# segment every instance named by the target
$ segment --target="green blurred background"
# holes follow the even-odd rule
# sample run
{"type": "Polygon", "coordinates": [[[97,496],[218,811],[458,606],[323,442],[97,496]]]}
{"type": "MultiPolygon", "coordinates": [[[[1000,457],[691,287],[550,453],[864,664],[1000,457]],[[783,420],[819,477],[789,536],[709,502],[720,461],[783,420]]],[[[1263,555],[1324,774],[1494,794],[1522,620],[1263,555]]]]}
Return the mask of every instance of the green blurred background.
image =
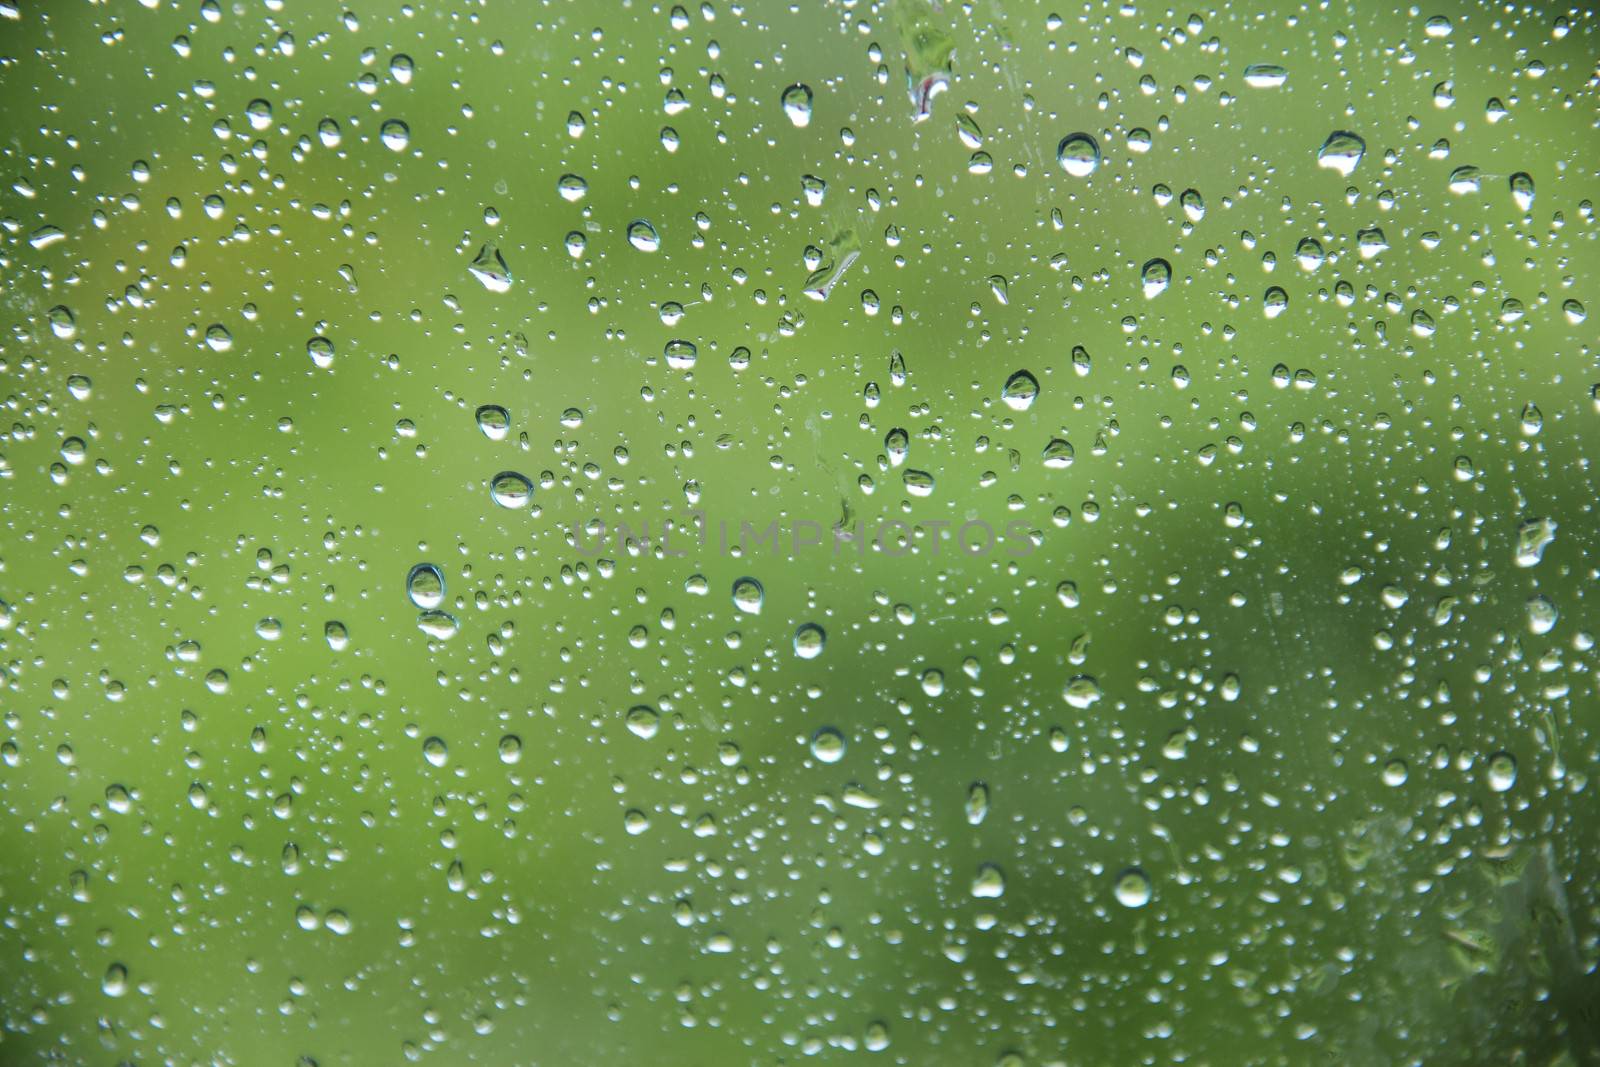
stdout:
{"type": "Polygon", "coordinates": [[[1596,340],[1596,27],[1591,13],[1489,5],[1241,7],[893,3],[374,3],[8,0],[1,7],[0,350],[0,799],[0,1062],[112,1064],[768,1064],[865,1059],[908,1064],[1600,1063],[1597,739],[1596,340]],[[714,524],[901,520],[924,529],[909,553],[576,551],[573,524],[683,521],[697,508],[714,524]],[[977,521],[1035,529],[1036,552],[964,557],[926,525],[977,521]],[[455,634],[420,629],[405,576],[420,561],[438,565],[455,634]],[[1084,130],[1104,157],[1087,178],[1057,166],[1058,142],[1084,130]],[[1317,149],[1337,129],[1366,141],[1353,173],[1318,165],[1317,149]],[[953,52],[948,84],[920,123],[907,90],[953,52]],[[497,507],[488,486],[504,470],[535,483],[531,507],[497,507]],[[807,275],[860,249],[823,301],[806,295],[807,275]],[[468,271],[486,243],[505,259],[508,290],[468,271]],[[1171,288],[1147,299],[1139,272],[1155,256],[1171,262],[1171,288]],[[730,587],[746,575],[765,586],[760,613],[738,611],[730,587]],[[811,88],[810,122],[797,126],[781,103],[788,85],[811,88]],[[1149,901],[1128,908],[1115,890],[1130,867],[1148,879],[1149,901]],[[1023,368],[1040,390],[1021,411],[1000,390],[1023,368]],[[510,415],[502,441],[475,424],[486,403],[510,415]],[[821,656],[795,654],[803,623],[826,629],[821,656]],[[1284,67],[1281,87],[1251,88],[1249,64],[1284,67]],[[836,763],[812,754],[820,728],[846,741],[836,763]],[[660,714],[653,737],[627,728],[633,706],[660,714]],[[692,369],[664,360],[673,340],[697,346],[692,369]],[[651,222],[659,249],[629,243],[634,220],[651,222]],[[1043,463],[1053,438],[1073,445],[1069,467],[1043,463]],[[929,496],[907,492],[905,469],[933,476],[929,496]],[[910,444],[901,468],[884,442],[898,428],[910,444]]]}

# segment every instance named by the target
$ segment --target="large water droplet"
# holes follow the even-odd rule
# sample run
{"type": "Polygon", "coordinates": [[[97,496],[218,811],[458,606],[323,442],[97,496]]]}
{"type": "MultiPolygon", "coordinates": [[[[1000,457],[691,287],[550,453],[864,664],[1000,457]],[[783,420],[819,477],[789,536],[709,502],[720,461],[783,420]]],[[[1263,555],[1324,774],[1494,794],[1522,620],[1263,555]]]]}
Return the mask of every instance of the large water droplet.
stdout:
{"type": "Polygon", "coordinates": [[[1513,200],[1519,209],[1525,212],[1531,210],[1535,197],[1535,188],[1533,180],[1530,175],[1525,172],[1517,172],[1509,178],[1509,187],[1513,200]]]}
{"type": "Polygon", "coordinates": [[[383,144],[391,150],[397,152],[403,151],[408,145],[410,133],[408,125],[403,121],[396,119],[390,119],[381,124],[380,131],[380,138],[383,144]]]}
{"type": "Polygon", "coordinates": [[[490,491],[493,501],[500,506],[509,509],[520,509],[528,506],[533,496],[533,487],[531,481],[521,474],[513,471],[502,471],[491,480],[490,491]]]}
{"type": "Polygon", "coordinates": [[[741,577],[734,582],[732,588],[732,598],[734,605],[739,611],[749,614],[760,614],[764,601],[764,590],[762,584],[753,577],[741,577]]]}
{"type": "Polygon", "coordinates": [[[648,740],[655,736],[659,728],[659,714],[651,707],[644,705],[638,705],[631,708],[626,714],[625,721],[628,730],[636,736],[648,740]]]}
{"type": "Polygon", "coordinates": [[[698,351],[697,346],[692,342],[680,339],[667,342],[664,348],[664,357],[669,367],[676,369],[691,369],[696,363],[698,351]]]}
{"type": "Polygon", "coordinates": [[[1516,781],[1518,768],[1516,759],[1508,752],[1500,751],[1490,757],[1487,770],[1487,783],[1493,792],[1502,793],[1511,789],[1516,781]]]}
{"type": "Polygon", "coordinates": [[[453,615],[441,610],[429,610],[421,613],[418,618],[417,627],[427,635],[438,640],[449,640],[459,632],[459,622],[453,615]]]}
{"type": "Polygon", "coordinates": [[[808,126],[811,119],[813,103],[813,93],[809,86],[802,83],[789,85],[782,93],[781,101],[784,112],[794,126],[802,128],[808,126]]]}
{"type": "Polygon", "coordinates": [[[76,335],[77,329],[74,313],[65,305],[57,305],[50,308],[46,314],[52,332],[58,339],[71,339],[76,335]]]}
{"type": "Polygon", "coordinates": [[[1145,873],[1139,867],[1131,867],[1122,872],[1118,877],[1114,889],[1115,897],[1120,904],[1130,909],[1143,907],[1148,904],[1152,896],[1152,885],[1145,873]]]}
{"type": "Polygon", "coordinates": [[[827,764],[836,763],[843,758],[846,750],[846,742],[840,731],[832,727],[822,727],[815,731],[810,743],[811,754],[820,762],[827,764]]]}
{"type": "Polygon", "coordinates": [[[429,562],[421,562],[413,566],[408,573],[406,580],[406,592],[408,597],[415,606],[423,610],[430,610],[440,607],[444,602],[446,590],[446,581],[439,567],[429,562]]]}
{"type": "Polygon", "coordinates": [[[486,242],[480,248],[475,258],[469,266],[469,272],[489,291],[495,293],[504,293],[510,290],[513,280],[511,273],[503,257],[493,242],[486,242]]]}
{"type": "Polygon", "coordinates": [[[656,252],[660,247],[660,238],[652,223],[647,220],[639,219],[629,223],[626,231],[628,241],[635,249],[645,252],[656,252]]]}
{"type": "Polygon", "coordinates": [[[1319,166],[1337,171],[1342,177],[1348,177],[1356,168],[1362,160],[1366,147],[1364,140],[1356,134],[1349,131],[1337,130],[1331,133],[1317,152],[1317,161],[1319,166]]]}
{"type": "Polygon", "coordinates": [[[1273,64],[1249,64],[1244,70],[1243,75],[1246,84],[1253,88],[1261,89],[1281,87],[1287,81],[1288,72],[1284,67],[1273,64]]]}
{"type": "Polygon", "coordinates": [[[1171,267],[1167,260],[1158,257],[1148,260],[1142,267],[1140,277],[1143,294],[1148,299],[1154,298],[1167,290],[1171,281],[1171,267]]]}
{"type": "Polygon", "coordinates": [[[825,631],[817,624],[808,622],[797,628],[793,642],[796,655],[803,659],[814,659],[822,653],[826,639],[825,631]]]}
{"type": "Polygon", "coordinates": [[[1006,405],[1016,411],[1025,411],[1031,407],[1039,394],[1039,385],[1034,376],[1027,370],[1017,370],[1004,383],[1001,396],[1006,405]]]}
{"type": "Polygon", "coordinates": [[[333,365],[335,354],[335,346],[329,338],[322,336],[311,337],[307,344],[307,354],[315,366],[325,370],[333,365]]]}
{"type": "Polygon", "coordinates": [[[1057,157],[1060,165],[1067,174],[1076,177],[1086,177],[1092,174],[1099,164],[1101,159],[1100,149],[1094,137],[1087,133],[1079,132],[1065,137],[1058,145],[1057,157]]]}
{"type": "Polygon", "coordinates": [[[476,409],[475,416],[476,424],[484,436],[492,441],[501,441],[509,434],[509,414],[505,408],[495,404],[485,404],[476,409]]]}
{"type": "Polygon", "coordinates": [[[1102,698],[1102,692],[1096,679],[1088,675],[1079,675],[1072,678],[1063,689],[1063,697],[1070,706],[1080,709],[1086,709],[1102,698]]]}
{"type": "Polygon", "coordinates": [[[979,868],[971,884],[970,892],[974,898],[991,899],[1003,896],[1006,886],[1005,874],[998,865],[991,863],[983,863],[979,868]]]}

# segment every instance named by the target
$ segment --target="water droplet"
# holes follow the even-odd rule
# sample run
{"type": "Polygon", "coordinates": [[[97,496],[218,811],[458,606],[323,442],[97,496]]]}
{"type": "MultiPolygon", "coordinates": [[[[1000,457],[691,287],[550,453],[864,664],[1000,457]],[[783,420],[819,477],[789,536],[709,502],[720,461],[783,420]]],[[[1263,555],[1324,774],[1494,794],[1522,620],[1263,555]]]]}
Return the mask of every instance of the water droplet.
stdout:
{"type": "Polygon", "coordinates": [[[1179,198],[1180,206],[1191,222],[1200,222],[1206,214],[1206,206],[1203,198],[1197,190],[1190,188],[1181,193],[1179,198]]]}
{"type": "Polygon", "coordinates": [[[569,173],[561,176],[558,180],[557,187],[558,195],[566,201],[575,203],[584,199],[588,191],[588,182],[579,175],[569,173]]]}
{"type": "Polygon", "coordinates": [[[490,484],[490,495],[494,502],[502,507],[510,509],[519,509],[527,507],[531,502],[533,494],[533,486],[530,480],[521,474],[513,471],[502,471],[493,477],[490,484]]]}
{"type": "Polygon", "coordinates": [[[989,809],[990,795],[988,785],[981,781],[975,781],[969,787],[966,803],[966,817],[970,825],[979,825],[985,820],[989,809]]]}
{"type": "Polygon", "coordinates": [[[626,231],[628,241],[634,248],[644,252],[654,253],[660,248],[660,238],[654,226],[647,220],[639,219],[629,223],[626,231]]]}
{"type": "Polygon", "coordinates": [[[808,622],[798,627],[794,636],[793,644],[796,656],[807,660],[817,658],[823,651],[826,639],[825,631],[817,624],[808,622]]]}
{"type": "Polygon", "coordinates": [[[127,967],[119,963],[114,963],[109,966],[102,979],[102,990],[105,995],[116,998],[126,995],[129,987],[127,967]]]}
{"type": "Polygon", "coordinates": [[[1514,559],[1515,565],[1520,568],[1531,568],[1539,564],[1547,547],[1555,540],[1558,525],[1555,520],[1547,518],[1535,518],[1522,523],[1518,528],[1514,559]]]}
{"type": "Polygon", "coordinates": [[[1560,613],[1554,602],[1544,595],[1535,595],[1527,601],[1527,610],[1528,630],[1535,635],[1545,635],[1554,629],[1560,618],[1560,613]]]}
{"type": "Polygon", "coordinates": [[[417,624],[420,631],[437,640],[449,640],[459,632],[459,623],[453,615],[441,610],[431,610],[420,613],[417,624]]]}
{"type": "Polygon", "coordinates": [[[1273,286],[1267,289],[1263,298],[1263,311],[1265,318],[1274,319],[1280,316],[1288,307],[1289,302],[1287,294],[1281,287],[1273,286]]]}
{"type": "Polygon", "coordinates": [[[1325,255],[1323,247],[1316,239],[1307,237],[1300,240],[1296,248],[1296,260],[1301,269],[1309,273],[1318,269],[1324,261],[1325,255]]]}
{"type": "Polygon", "coordinates": [[[754,615],[761,612],[764,601],[764,590],[762,584],[752,577],[741,577],[734,582],[732,588],[732,598],[734,606],[741,612],[754,615]]]}
{"type": "Polygon", "coordinates": [[[1535,188],[1533,180],[1530,175],[1525,172],[1517,172],[1509,178],[1509,188],[1514,202],[1519,209],[1525,212],[1529,211],[1534,203],[1535,195],[1535,188]]]}
{"type": "Polygon", "coordinates": [[[1451,173],[1448,179],[1447,186],[1450,192],[1458,196],[1476,193],[1480,190],[1481,183],[1480,170],[1476,166],[1464,165],[1455,168],[1451,173]]]}
{"type": "Polygon", "coordinates": [[[205,330],[205,342],[215,352],[225,352],[231,350],[234,342],[231,333],[222,324],[212,324],[205,330]]]}
{"type": "Polygon", "coordinates": [[[319,368],[324,369],[331,367],[335,356],[335,346],[331,340],[322,336],[317,336],[310,339],[307,343],[307,353],[314,365],[319,368]]]}
{"type": "Polygon", "coordinates": [[[903,464],[909,453],[909,437],[906,430],[896,427],[889,430],[885,437],[885,451],[891,467],[898,467],[903,464]]]}
{"type": "Polygon", "coordinates": [[[688,340],[670,340],[664,347],[664,357],[669,367],[676,369],[690,369],[696,364],[698,350],[696,345],[688,340]]]}
{"type": "Polygon", "coordinates": [[[64,305],[57,305],[52,307],[47,311],[46,316],[52,332],[56,337],[64,340],[73,338],[76,334],[77,328],[74,313],[64,305]]]}
{"type": "Polygon", "coordinates": [[[802,83],[789,85],[782,93],[781,100],[783,111],[795,127],[802,128],[808,126],[812,116],[813,94],[809,86],[802,83]]]}
{"type": "Polygon", "coordinates": [[[1154,258],[1147,261],[1141,269],[1141,285],[1145,298],[1151,299],[1166,291],[1171,281],[1171,266],[1164,258],[1154,258]]]}
{"type": "Polygon", "coordinates": [[[626,714],[625,721],[628,730],[636,736],[647,740],[653,738],[657,734],[659,727],[659,714],[651,707],[644,705],[633,706],[626,714]]]}
{"type": "Polygon", "coordinates": [[[810,742],[811,753],[820,763],[831,764],[839,762],[844,756],[846,749],[846,742],[840,731],[832,727],[822,727],[815,731],[810,742]]]}
{"type": "Polygon", "coordinates": [[[971,884],[970,890],[972,897],[980,899],[993,899],[1003,896],[1006,886],[1005,874],[998,865],[991,863],[981,864],[971,884]]]}
{"type": "Polygon", "coordinates": [[[1246,84],[1255,89],[1278,88],[1287,82],[1288,72],[1284,67],[1273,64],[1260,63],[1247,65],[1243,73],[1246,84]]]}
{"type": "Polygon", "coordinates": [[[431,736],[424,741],[422,748],[424,757],[428,763],[435,767],[444,767],[448,761],[448,749],[444,740],[436,736],[431,736]]]}
{"type": "Polygon", "coordinates": [[[1009,377],[1004,384],[1001,395],[1007,406],[1017,411],[1025,411],[1031,407],[1039,394],[1039,383],[1028,370],[1018,370],[1009,377]]]}
{"type": "Polygon", "coordinates": [[[1100,163],[1101,155],[1097,141],[1088,133],[1078,132],[1065,137],[1058,145],[1057,157],[1060,165],[1067,174],[1076,177],[1087,177],[1092,174],[1100,163]]]}
{"type": "Polygon", "coordinates": [[[410,133],[408,125],[397,118],[384,121],[380,128],[380,138],[383,144],[391,150],[397,152],[403,151],[408,145],[410,133]]]}
{"type": "Polygon", "coordinates": [[[512,286],[513,278],[505,260],[494,243],[486,242],[481,247],[468,269],[470,274],[480,282],[486,290],[496,294],[508,292],[512,286]]]}
{"type": "Polygon", "coordinates": [[[245,112],[247,120],[253,130],[262,131],[270,128],[272,121],[272,106],[267,100],[257,98],[251,101],[246,105],[245,112]]]}
{"type": "Polygon", "coordinates": [[[514,734],[506,734],[498,741],[497,750],[500,761],[505,764],[509,765],[518,763],[521,759],[523,747],[520,737],[514,734]]]}
{"type": "Polygon", "coordinates": [[[1366,147],[1364,140],[1353,132],[1337,130],[1331,133],[1317,152],[1316,158],[1319,166],[1334,170],[1344,177],[1349,177],[1362,160],[1366,147]]]}
{"type": "Polygon", "coordinates": [[[1152,885],[1145,873],[1139,867],[1131,867],[1122,872],[1117,878],[1114,889],[1115,899],[1123,906],[1131,909],[1143,907],[1148,904],[1152,896],[1152,885]]]}
{"type": "Polygon", "coordinates": [[[1070,706],[1080,709],[1086,709],[1102,698],[1102,692],[1096,679],[1088,675],[1078,675],[1069,680],[1063,690],[1063,697],[1070,706]]]}
{"type": "Polygon", "coordinates": [[[1518,767],[1516,759],[1509,752],[1501,751],[1490,756],[1487,769],[1487,783],[1492,792],[1501,793],[1509,791],[1516,783],[1518,767]]]}
{"type": "Polygon", "coordinates": [[[982,147],[984,137],[981,129],[970,114],[963,112],[956,115],[956,122],[958,137],[963,145],[968,149],[974,151],[982,147]]]}
{"type": "Polygon", "coordinates": [[[486,404],[476,408],[475,421],[483,436],[492,441],[500,441],[505,439],[509,432],[509,414],[505,408],[495,404],[486,404]]]}
{"type": "Polygon", "coordinates": [[[430,562],[422,562],[414,565],[408,573],[406,580],[406,592],[408,597],[417,608],[427,610],[438,608],[443,604],[446,591],[445,579],[440,568],[430,562]]]}
{"type": "Polygon", "coordinates": [[[935,480],[933,475],[927,471],[912,469],[906,469],[902,476],[902,482],[907,492],[912,496],[923,497],[931,496],[935,488],[935,480]]]}
{"type": "Polygon", "coordinates": [[[348,630],[343,623],[337,620],[330,620],[325,623],[324,630],[325,639],[330,648],[335,651],[342,651],[348,646],[349,640],[348,630]]]}
{"type": "Polygon", "coordinates": [[[1046,446],[1043,452],[1043,463],[1047,468],[1056,469],[1063,469],[1071,466],[1075,458],[1075,449],[1068,441],[1058,438],[1052,438],[1046,446]]]}

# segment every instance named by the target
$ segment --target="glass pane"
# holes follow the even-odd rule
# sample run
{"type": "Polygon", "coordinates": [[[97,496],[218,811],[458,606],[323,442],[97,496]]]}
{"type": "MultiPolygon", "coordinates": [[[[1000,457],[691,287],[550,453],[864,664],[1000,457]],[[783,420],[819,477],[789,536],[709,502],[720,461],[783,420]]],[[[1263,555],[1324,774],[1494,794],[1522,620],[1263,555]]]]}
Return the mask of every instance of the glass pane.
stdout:
{"type": "Polygon", "coordinates": [[[1599,264],[1594,14],[1502,5],[1235,7],[895,2],[485,3],[160,0],[110,4],[0,0],[0,397],[1,1001],[5,1063],[703,1065],[855,1061],[1019,1067],[1134,1063],[1577,1064],[1600,1062],[1600,834],[1595,824],[1600,366],[1587,313],[1599,264]]]}

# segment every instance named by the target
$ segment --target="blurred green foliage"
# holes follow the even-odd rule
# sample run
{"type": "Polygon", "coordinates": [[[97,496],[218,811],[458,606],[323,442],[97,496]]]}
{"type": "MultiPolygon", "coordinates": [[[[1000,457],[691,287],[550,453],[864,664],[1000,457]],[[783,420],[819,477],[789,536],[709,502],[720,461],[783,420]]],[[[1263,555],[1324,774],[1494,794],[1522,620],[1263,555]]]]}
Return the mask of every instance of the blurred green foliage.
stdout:
{"type": "Polygon", "coordinates": [[[7,1063],[788,1063],[874,1057],[899,1064],[1593,1064],[1600,903],[1593,774],[1598,748],[1595,344],[1596,32],[1592,13],[1494,5],[1156,8],[1019,3],[369,3],[5,0],[1,24],[0,359],[0,800],[0,1059],[7,1063]],[[577,551],[574,525],[681,522],[698,509],[713,524],[903,522],[920,528],[909,553],[577,551]],[[1036,531],[1036,552],[963,556],[949,534],[969,520],[1036,531]],[[448,617],[424,632],[405,577],[419,561],[438,565],[448,617]],[[1316,157],[1339,129],[1366,144],[1348,177],[1316,157]],[[1056,152],[1077,131],[1099,147],[1092,174],[1067,174],[1056,152]],[[489,485],[504,470],[533,482],[531,506],[497,507],[489,485]],[[749,575],[765,588],[759,614],[735,606],[732,584],[749,575]],[[1171,287],[1147,297],[1140,272],[1155,257],[1171,263],[1171,287]],[[1039,381],[1031,406],[1000,397],[1019,369],[1039,381]],[[820,656],[796,655],[802,625],[827,631],[820,656]],[[480,405],[505,409],[503,440],[478,428],[480,405]],[[1251,64],[1282,66],[1283,85],[1248,85],[1251,64]],[[789,86],[809,88],[809,114],[784,109],[789,86]]]}

